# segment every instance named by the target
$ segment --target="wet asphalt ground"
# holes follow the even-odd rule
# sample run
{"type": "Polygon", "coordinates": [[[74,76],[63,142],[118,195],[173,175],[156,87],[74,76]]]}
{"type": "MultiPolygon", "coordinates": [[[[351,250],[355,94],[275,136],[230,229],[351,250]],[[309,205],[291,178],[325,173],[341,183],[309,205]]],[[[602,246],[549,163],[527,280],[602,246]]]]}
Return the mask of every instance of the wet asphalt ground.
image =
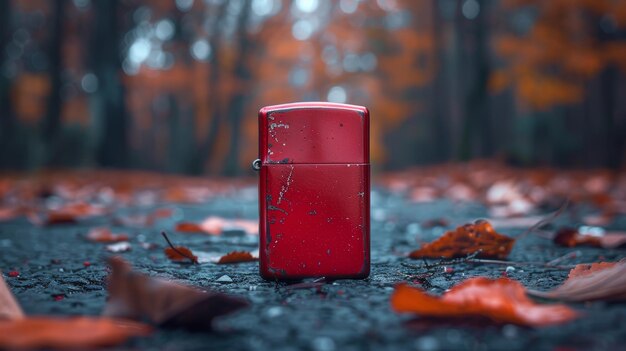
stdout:
{"type": "MultiPolygon", "coordinates": [[[[161,204],[175,209],[174,217],[158,221],[149,228],[131,228],[112,225],[110,218],[98,217],[77,223],[44,227],[36,226],[22,218],[0,224],[0,270],[27,314],[48,315],[99,315],[107,298],[105,279],[107,274],[105,245],[86,241],[83,235],[94,226],[108,226],[115,232],[126,232],[130,237],[132,251],[119,253],[139,271],[207,289],[238,295],[250,301],[250,307],[218,320],[214,333],[193,333],[180,330],[157,330],[151,337],[132,340],[118,349],[188,350],[382,350],[612,350],[626,349],[626,305],[600,302],[570,305],[584,313],[580,319],[560,326],[534,329],[475,320],[449,321],[426,321],[394,313],[388,300],[395,284],[402,281],[413,282],[415,276],[425,272],[402,264],[423,264],[406,258],[406,254],[419,246],[419,242],[432,240],[448,229],[487,216],[487,209],[478,203],[455,203],[445,200],[426,203],[413,203],[379,188],[373,190],[371,239],[372,255],[371,276],[365,280],[342,280],[308,288],[292,289],[286,283],[268,282],[259,278],[257,262],[228,265],[212,264],[186,265],[170,262],[163,253],[164,242],[160,235],[161,230],[168,231],[170,239],[195,251],[225,253],[234,250],[255,251],[258,238],[235,230],[217,236],[177,233],[172,230],[176,222],[182,220],[196,221],[211,215],[233,218],[257,218],[256,187],[248,187],[199,205],[161,204]],[[447,219],[449,226],[426,228],[424,223],[439,218],[447,219]],[[157,244],[155,248],[144,248],[140,242],[157,244]],[[19,271],[19,277],[8,277],[8,271],[19,271]]],[[[561,248],[540,237],[528,236],[515,245],[508,260],[520,262],[546,262],[577,250],[579,256],[561,263],[571,264],[604,260],[614,261],[626,256],[625,249],[561,248]]],[[[500,277],[507,267],[499,265],[454,264],[452,272],[445,272],[442,267],[432,268],[428,283],[431,293],[439,294],[461,280],[475,276],[500,277]]],[[[567,276],[567,271],[529,265],[508,270],[508,276],[533,289],[550,289],[559,285],[567,276]]],[[[576,218],[566,215],[556,219],[552,226],[578,225],[576,218]]],[[[523,233],[523,228],[497,228],[499,232],[514,237],[523,233]]],[[[615,220],[610,229],[626,229],[626,217],[615,220]]],[[[131,209],[149,212],[153,207],[131,209]]]]}

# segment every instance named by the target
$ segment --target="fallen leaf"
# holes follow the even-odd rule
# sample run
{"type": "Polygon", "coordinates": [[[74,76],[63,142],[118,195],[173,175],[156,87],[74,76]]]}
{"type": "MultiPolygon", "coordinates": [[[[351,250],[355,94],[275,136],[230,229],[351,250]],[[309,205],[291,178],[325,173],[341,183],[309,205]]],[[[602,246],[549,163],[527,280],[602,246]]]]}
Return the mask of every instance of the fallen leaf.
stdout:
{"type": "Polygon", "coordinates": [[[110,243],[124,241],[128,241],[128,235],[124,234],[115,234],[111,232],[111,230],[105,227],[94,228],[90,229],[86,236],[89,241],[105,243],[110,243]]]}
{"type": "Polygon", "coordinates": [[[226,231],[242,231],[249,235],[257,235],[259,231],[258,225],[258,221],[239,219],[227,219],[215,216],[210,216],[199,223],[185,222],[178,223],[176,227],[176,231],[192,233],[193,232],[202,232],[213,235],[219,235],[226,231]]]}
{"type": "Polygon", "coordinates": [[[579,264],[572,269],[564,283],[555,289],[546,292],[534,290],[529,290],[528,293],[533,296],[568,301],[590,301],[595,300],[618,301],[626,301],[626,259],[616,263],[610,263],[604,262],[589,264],[579,264]]]}
{"type": "Polygon", "coordinates": [[[424,244],[421,248],[410,253],[409,257],[414,259],[425,258],[448,258],[463,257],[478,252],[476,257],[485,258],[506,259],[511,250],[515,240],[506,236],[497,233],[488,221],[478,221],[478,222],[457,227],[454,231],[449,231],[433,242],[424,244]]]}
{"type": "Polygon", "coordinates": [[[589,234],[582,232],[578,229],[570,228],[565,228],[559,229],[553,239],[554,243],[558,245],[568,247],[583,246],[590,246],[610,249],[619,247],[626,244],[626,232],[602,232],[596,235],[589,234]]]}
{"type": "Polygon", "coordinates": [[[8,221],[20,216],[23,212],[21,210],[13,207],[0,207],[0,221],[8,221]]]}
{"type": "Polygon", "coordinates": [[[104,215],[108,213],[107,209],[101,206],[83,202],[69,203],[61,207],[51,209],[39,214],[31,213],[28,215],[28,219],[34,224],[39,225],[49,225],[74,223],[81,219],[89,217],[104,215]]]}
{"type": "Polygon", "coordinates": [[[51,317],[31,317],[21,319],[5,321],[0,321],[0,349],[31,349],[50,348],[59,349],[63,348],[82,349],[89,349],[97,347],[113,346],[118,345],[135,336],[147,336],[151,331],[150,327],[141,323],[126,320],[97,317],[75,317],[71,318],[51,317]]]}
{"type": "Polygon", "coordinates": [[[116,256],[109,261],[113,271],[108,278],[108,284],[109,298],[102,315],[114,317],[148,321],[156,325],[194,330],[211,330],[213,319],[233,312],[247,306],[248,302],[240,298],[220,293],[207,292],[188,286],[134,272],[128,263],[116,256]]]}
{"type": "Polygon", "coordinates": [[[259,258],[255,258],[250,252],[242,251],[233,251],[223,256],[218,260],[217,264],[226,264],[246,262],[256,261],[259,258]]]}
{"type": "Polygon", "coordinates": [[[159,208],[150,213],[146,214],[141,214],[119,215],[114,219],[114,223],[124,226],[131,227],[149,227],[155,224],[157,220],[171,217],[174,213],[174,210],[170,208],[159,208]]]}
{"type": "Polygon", "coordinates": [[[173,247],[167,247],[163,250],[168,258],[169,259],[175,262],[182,262],[191,261],[191,263],[198,263],[198,258],[189,248],[182,246],[177,246],[173,247]]]}
{"type": "Polygon", "coordinates": [[[0,271],[0,320],[13,320],[25,318],[23,312],[20,306],[17,302],[14,296],[11,292],[4,279],[0,271]]]}
{"type": "Polygon", "coordinates": [[[131,244],[129,242],[123,241],[124,242],[120,242],[112,244],[106,246],[106,250],[110,252],[117,253],[130,251],[132,248],[131,244]]]}
{"type": "Polygon", "coordinates": [[[203,228],[198,224],[190,222],[181,222],[176,225],[175,230],[176,231],[181,232],[196,233],[200,233],[204,232],[203,228]]]}
{"type": "Polygon", "coordinates": [[[432,296],[417,288],[411,287],[405,283],[397,285],[391,297],[392,308],[397,312],[404,312],[415,313],[422,317],[457,318],[480,317],[486,317],[498,323],[511,323],[525,326],[538,327],[559,324],[575,319],[578,313],[564,305],[541,305],[534,302],[527,297],[523,285],[516,281],[506,278],[501,278],[494,280],[483,277],[476,277],[464,281],[453,287],[441,297],[432,296]]]}

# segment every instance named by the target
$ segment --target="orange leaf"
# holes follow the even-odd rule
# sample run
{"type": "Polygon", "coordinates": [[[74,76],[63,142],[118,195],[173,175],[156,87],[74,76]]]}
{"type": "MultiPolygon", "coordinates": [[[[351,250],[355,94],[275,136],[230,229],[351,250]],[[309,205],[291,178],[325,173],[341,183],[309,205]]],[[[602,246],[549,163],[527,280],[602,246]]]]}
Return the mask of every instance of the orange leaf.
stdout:
{"type": "Polygon", "coordinates": [[[414,259],[425,258],[448,258],[463,257],[480,251],[476,257],[486,258],[505,259],[509,255],[515,240],[506,236],[497,233],[488,221],[480,221],[474,224],[468,224],[460,226],[453,231],[449,231],[433,242],[422,245],[421,248],[410,253],[409,257],[414,259]]]}
{"type": "Polygon", "coordinates": [[[568,277],[563,284],[553,290],[545,292],[533,290],[529,290],[529,294],[540,297],[569,301],[590,301],[595,300],[626,301],[626,259],[616,263],[610,263],[604,262],[589,264],[580,264],[570,271],[568,277]]]}
{"type": "Polygon", "coordinates": [[[217,263],[220,264],[226,264],[246,262],[256,261],[257,260],[250,252],[240,251],[233,251],[221,257],[217,263]]]}
{"type": "Polygon", "coordinates": [[[525,289],[519,282],[505,278],[493,280],[483,277],[477,277],[466,280],[452,288],[441,297],[432,296],[419,289],[411,287],[404,283],[397,285],[391,297],[392,308],[397,312],[410,312],[426,317],[462,318],[469,317],[487,317],[495,322],[504,323],[512,323],[520,325],[537,327],[563,323],[571,320],[577,317],[577,312],[564,305],[556,305],[546,306],[535,303],[526,296],[525,289]]]}
{"type": "Polygon", "coordinates": [[[191,261],[193,263],[198,263],[198,257],[194,255],[192,251],[186,247],[180,246],[174,247],[168,247],[164,249],[166,256],[171,260],[177,262],[191,261]]]}
{"type": "Polygon", "coordinates": [[[15,299],[15,298],[6,284],[2,275],[0,271],[0,320],[6,319],[9,320],[21,319],[25,317],[21,308],[15,299]]]}
{"type": "Polygon", "coordinates": [[[176,225],[175,230],[181,232],[186,232],[199,233],[203,232],[203,228],[199,225],[195,223],[189,222],[181,222],[176,225]]]}
{"type": "Polygon", "coordinates": [[[94,242],[109,243],[123,241],[127,241],[129,237],[125,234],[116,234],[112,233],[110,229],[103,227],[99,227],[97,228],[92,228],[88,233],[86,237],[89,240],[94,242]]]}
{"type": "Polygon", "coordinates": [[[589,246],[605,248],[616,248],[626,244],[626,233],[622,232],[608,232],[601,235],[594,235],[582,233],[578,230],[571,228],[563,228],[556,232],[556,236],[552,240],[558,245],[567,247],[584,246],[589,246]]]}
{"type": "Polygon", "coordinates": [[[33,317],[23,319],[7,321],[0,321],[0,348],[12,349],[17,348],[70,348],[81,349],[119,345],[134,336],[147,336],[152,329],[144,324],[120,319],[81,317],[70,318],[48,317],[33,317]]]}

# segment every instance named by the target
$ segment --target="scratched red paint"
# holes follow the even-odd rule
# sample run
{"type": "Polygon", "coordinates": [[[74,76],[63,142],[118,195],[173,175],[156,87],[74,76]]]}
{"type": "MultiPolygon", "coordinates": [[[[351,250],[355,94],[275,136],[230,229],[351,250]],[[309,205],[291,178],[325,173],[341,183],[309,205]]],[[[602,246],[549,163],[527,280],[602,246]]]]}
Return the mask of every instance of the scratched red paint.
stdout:
{"type": "Polygon", "coordinates": [[[313,277],[340,278],[366,278],[370,271],[369,215],[370,174],[369,155],[369,112],[365,107],[351,105],[324,103],[295,103],[265,107],[259,113],[259,156],[261,160],[260,183],[260,274],[267,279],[297,279],[313,277]]]}

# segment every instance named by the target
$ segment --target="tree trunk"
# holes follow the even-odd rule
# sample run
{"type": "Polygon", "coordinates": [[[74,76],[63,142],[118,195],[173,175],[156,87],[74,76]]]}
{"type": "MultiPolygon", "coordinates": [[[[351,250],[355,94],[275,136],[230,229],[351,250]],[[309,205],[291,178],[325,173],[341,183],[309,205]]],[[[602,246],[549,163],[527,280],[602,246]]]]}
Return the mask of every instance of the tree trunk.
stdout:
{"type": "Polygon", "coordinates": [[[61,116],[62,98],[61,93],[63,64],[62,59],[62,44],[65,0],[54,0],[52,5],[54,9],[54,14],[51,29],[51,39],[49,45],[49,61],[50,63],[49,72],[51,88],[48,98],[47,109],[47,113],[43,122],[42,130],[43,138],[48,147],[47,164],[54,164],[61,155],[57,155],[57,146],[61,124],[61,116]]]}
{"type": "Polygon", "coordinates": [[[197,149],[196,163],[199,168],[193,171],[199,173],[194,171],[200,171],[204,168],[204,163],[207,158],[212,159],[222,122],[222,113],[221,108],[219,92],[221,64],[220,57],[220,29],[221,19],[229,2],[224,2],[218,6],[216,11],[215,20],[211,29],[211,38],[210,42],[211,52],[211,74],[209,82],[209,88],[210,96],[207,97],[211,119],[207,136],[197,149]]]}
{"type": "MultiPolygon", "coordinates": [[[[4,168],[12,166],[11,144],[15,130],[15,123],[11,98],[10,91],[12,84],[12,79],[5,74],[0,74],[0,167],[4,168]]],[[[4,51],[11,38],[12,31],[11,25],[11,2],[7,0],[0,1],[0,50],[4,51]]],[[[4,61],[0,61],[0,65],[4,65],[4,61]]]]}
{"type": "Polygon", "coordinates": [[[227,109],[229,117],[231,135],[228,155],[225,164],[224,175],[231,176],[238,175],[240,171],[239,164],[241,125],[243,117],[246,92],[243,86],[250,80],[250,73],[246,63],[252,44],[247,33],[247,26],[250,10],[250,0],[243,1],[241,12],[239,16],[238,31],[238,53],[237,60],[235,64],[234,77],[239,83],[232,98],[231,99],[227,109]]]}
{"type": "Polygon", "coordinates": [[[483,157],[491,156],[493,152],[491,126],[489,119],[487,104],[487,87],[489,75],[488,41],[488,1],[481,1],[480,14],[472,21],[471,28],[472,35],[471,37],[474,45],[473,66],[473,70],[470,74],[472,84],[466,96],[464,105],[466,114],[464,120],[464,125],[462,130],[461,149],[461,159],[466,160],[476,156],[483,157]]]}
{"type": "Polygon", "coordinates": [[[96,0],[94,4],[95,18],[91,61],[91,65],[98,82],[98,89],[94,94],[97,108],[95,112],[99,128],[96,143],[96,159],[98,164],[105,167],[123,168],[128,166],[129,158],[129,149],[127,136],[128,130],[128,124],[126,108],[124,87],[120,79],[121,71],[121,60],[119,22],[118,18],[119,6],[119,0],[96,0]]]}

